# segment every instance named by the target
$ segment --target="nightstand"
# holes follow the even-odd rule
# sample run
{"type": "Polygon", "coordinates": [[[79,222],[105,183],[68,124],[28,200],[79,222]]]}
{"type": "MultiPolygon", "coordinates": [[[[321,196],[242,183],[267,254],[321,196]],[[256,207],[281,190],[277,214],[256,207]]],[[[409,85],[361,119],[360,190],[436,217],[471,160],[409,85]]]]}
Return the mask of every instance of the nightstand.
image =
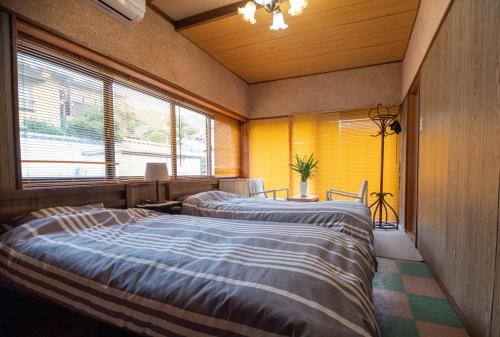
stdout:
{"type": "Polygon", "coordinates": [[[143,204],[139,204],[134,207],[147,209],[170,214],[180,214],[181,212],[182,202],[180,201],[162,201],[157,203],[153,202],[149,202],[147,201],[143,204]]]}
{"type": "Polygon", "coordinates": [[[287,198],[288,201],[306,202],[315,202],[319,201],[319,197],[317,196],[308,196],[304,197],[299,195],[296,196],[287,198]]]}

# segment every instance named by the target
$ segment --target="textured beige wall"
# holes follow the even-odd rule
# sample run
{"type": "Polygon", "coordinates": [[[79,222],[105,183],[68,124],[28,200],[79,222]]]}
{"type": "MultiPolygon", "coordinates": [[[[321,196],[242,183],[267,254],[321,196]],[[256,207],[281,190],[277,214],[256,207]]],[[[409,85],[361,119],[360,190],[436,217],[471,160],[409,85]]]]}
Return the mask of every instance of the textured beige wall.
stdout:
{"type": "Polygon", "coordinates": [[[133,65],[171,82],[209,100],[243,115],[248,115],[247,97],[248,93],[248,85],[203,51],[175,31],[173,27],[157,14],[148,8],[143,21],[136,25],[125,25],[115,20],[86,1],[80,0],[0,0],[1,5],[54,30],[91,49],[133,65]]]}
{"type": "Polygon", "coordinates": [[[386,105],[400,105],[401,75],[401,63],[388,64],[368,67],[289,79],[281,80],[250,85],[250,117],[255,118],[303,113],[349,110],[361,108],[372,107],[379,103],[386,105]]]}
{"type": "Polygon", "coordinates": [[[410,39],[410,40],[403,63],[402,85],[400,98],[401,102],[405,97],[424,59],[426,53],[429,48],[431,43],[444,16],[448,7],[453,0],[421,0],[419,9],[410,39]]]}

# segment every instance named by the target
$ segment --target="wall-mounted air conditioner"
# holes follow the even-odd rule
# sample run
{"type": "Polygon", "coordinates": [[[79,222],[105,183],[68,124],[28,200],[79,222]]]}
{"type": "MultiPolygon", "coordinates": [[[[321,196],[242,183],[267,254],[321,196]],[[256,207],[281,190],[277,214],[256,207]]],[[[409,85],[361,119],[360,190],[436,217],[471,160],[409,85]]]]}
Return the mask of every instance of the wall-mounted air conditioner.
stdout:
{"type": "Polygon", "coordinates": [[[146,8],[146,0],[88,0],[93,4],[107,13],[116,19],[122,22],[130,24],[139,22],[143,19],[146,8]]]}

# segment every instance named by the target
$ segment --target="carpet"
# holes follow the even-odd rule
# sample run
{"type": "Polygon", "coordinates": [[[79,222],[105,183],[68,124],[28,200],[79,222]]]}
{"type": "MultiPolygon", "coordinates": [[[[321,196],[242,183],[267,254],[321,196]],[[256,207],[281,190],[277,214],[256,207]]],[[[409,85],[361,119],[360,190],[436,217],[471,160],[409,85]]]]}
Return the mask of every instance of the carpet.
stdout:
{"type": "Polygon", "coordinates": [[[423,261],[423,258],[415,247],[413,243],[403,230],[374,230],[375,242],[375,252],[376,256],[411,261],[423,261]]]}
{"type": "Polygon", "coordinates": [[[378,270],[373,281],[374,304],[376,315],[381,331],[382,337],[469,337],[456,313],[430,272],[425,263],[381,258],[377,258],[379,263],[378,270]]]}

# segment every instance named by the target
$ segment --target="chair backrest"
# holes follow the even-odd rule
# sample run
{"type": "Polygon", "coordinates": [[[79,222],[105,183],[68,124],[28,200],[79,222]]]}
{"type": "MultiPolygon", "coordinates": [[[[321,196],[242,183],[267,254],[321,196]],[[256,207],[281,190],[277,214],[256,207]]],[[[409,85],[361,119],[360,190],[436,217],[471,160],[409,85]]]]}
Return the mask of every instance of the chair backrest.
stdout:
{"type": "Polygon", "coordinates": [[[365,178],[362,182],[358,196],[360,201],[366,204],[368,204],[368,182],[365,178]]]}
{"type": "Polygon", "coordinates": [[[264,192],[265,191],[264,186],[264,179],[260,178],[251,178],[253,179],[248,179],[248,185],[249,195],[253,197],[266,198],[268,197],[265,193],[261,193],[256,195],[252,195],[252,193],[264,192]]]}

